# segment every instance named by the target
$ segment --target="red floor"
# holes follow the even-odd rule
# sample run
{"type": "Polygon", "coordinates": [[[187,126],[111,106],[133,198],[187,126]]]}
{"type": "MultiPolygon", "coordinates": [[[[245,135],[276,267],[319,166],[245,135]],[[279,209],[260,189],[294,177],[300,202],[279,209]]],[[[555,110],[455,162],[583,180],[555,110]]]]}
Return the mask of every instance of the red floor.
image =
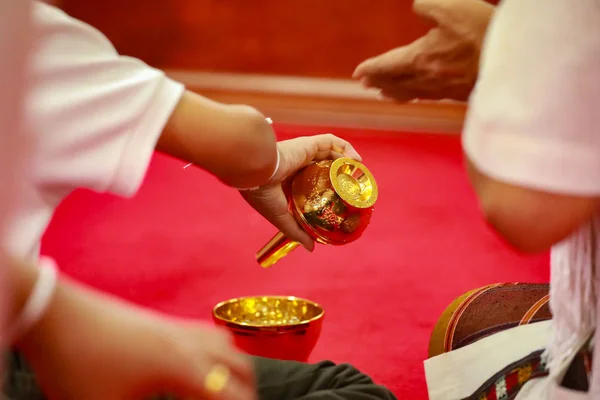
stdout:
{"type": "MultiPolygon", "coordinates": [[[[370,227],[359,242],[338,248],[320,246],[312,255],[301,249],[269,271],[255,265],[254,253],[274,233],[273,229],[247,206],[236,192],[221,185],[212,177],[194,168],[183,169],[181,163],[157,154],[142,190],[134,199],[128,200],[81,191],[73,194],[59,210],[45,239],[44,252],[55,256],[65,272],[81,280],[139,303],[175,314],[209,319],[213,304],[231,297],[255,294],[281,294],[307,297],[324,305],[327,314],[323,333],[312,358],[351,362],[393,390],[400,399],[426,398],[422,361],[426,354],[429,333],[438,315],[454,297],[472,288],[499,281],[544,281],[548,279],[547,257],[524,258],[510,251],[490,233],[481,220],[463,168],[458,137],[425,135],[394,135],[334,129],[335,133],[352,141],[377,179],[380,189],[380,198],[370,227]]],[[[299,128],[281,127],[281,138],[308,131],[299,128]]]]}

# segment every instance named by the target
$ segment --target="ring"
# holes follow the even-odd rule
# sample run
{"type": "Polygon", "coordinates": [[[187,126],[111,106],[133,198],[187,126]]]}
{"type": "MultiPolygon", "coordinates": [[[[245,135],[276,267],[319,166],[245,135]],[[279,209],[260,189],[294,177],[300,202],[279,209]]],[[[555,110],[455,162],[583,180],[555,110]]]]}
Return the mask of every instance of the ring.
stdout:
{"type": "Polygon", "coordinates": [[[229,381],[230,377],[230,370],[225,366],[221,364],[216,364],[208,373],[205,378],[204,382],[204,386],[207,391],[211,393],[216,394],[222,392],[225,387],[229,381]]]}

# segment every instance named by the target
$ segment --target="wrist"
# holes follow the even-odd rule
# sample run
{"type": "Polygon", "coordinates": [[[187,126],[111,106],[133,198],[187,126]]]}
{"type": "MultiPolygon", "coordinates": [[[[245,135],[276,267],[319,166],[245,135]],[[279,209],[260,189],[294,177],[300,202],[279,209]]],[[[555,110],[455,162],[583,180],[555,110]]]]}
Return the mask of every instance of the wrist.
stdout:
{"type": "Polygon", "coordinates": [[[472,19],[472,26],[471,30],[472,34],[472,39],[481,49],[488,28],[496,9],[495,6],[482,0],[462,0],[466,2],[465,6],[467,15],[472,19]]]}
{"type": "Polygon", "coordinates": [[[67,280],[63,278],[58,281],[52,298],[48,305],[45,313],[30,328],[15,339],[13,345],[23,352],[30,361],[35,360],[37,356],[42,356],[55,347],[61,344],[59,340],[73,340],[68,335],[64,335],[64,331],[71,329],[73,321],[79,317],[72,310],[72,304],[82,299],[73,299],[72,297],[77,295],[76,287],[67,280]]]}
{"type": "Polygon", "coordinates": [[[257,110],[251,107],[242,105],[231,105],[232,119],[236,121],[236,126],[234,130],[236,137],[232,142],[223,146],[225,153],[218,157],[219,164],[210,170],[224,183],[234,188],[248,189],[264,185],[271,179],[279,164],[279,155],[275,133],[271,125],[272,121],[257,110]]]}
{"type": "Polygon", "coordinates": [[[272,127],[272,122],[256,109],[246,110],[244,117],[244,129],[242,130],[244,138],[225,161],[228,165],[232,162],[232,158],[240,158],[240,173],[234,176],[235,182],[232,180],[230,184],[235,187],[240,187],[244,188],[261,186],[269,182],[279,167],[280,158],[275,133],[272,127]]]}
{"type": "Polygon", "coordinates": [[[488,26],[495,11],[495,6],[483,0],[415,0],[413,4],[413,9],[416,14],[424,18],[430,19],[442,28],[455,32],[465,37],[469,37],[472,41],[480,44],[484,39],[488,26]]]}
{"type": "Polygon", "coordinates": [[[2,340],[4,344],[18,342],[30,332],[44,317],[52,303],[58,281],[58,272],[54,261],[48,258],[40,258],[39,267],[24,263],[12,262],[9,267],[8,278],[13,291],[12,306],[10,310],[8,322],[6,328],[2,333],[2,340]]]}
{"type": "Polygon", "coordinates": [[[276,163],[270,176],[265,182],[264,184],[251,187],[247,188],[236,188],[236,190],[241,191],[250,191],[258,189],[262,186],[266,185],[270,183],[271,183],[278,173],[280,168],[281,158],[281,154],[278,148],[276,150],[276,163]]]}
{"type": "Polygon", "coordinates": [[[228,105],[215,102],[193,93],[186,92],[170,119],[158,143],[157,149],[193,164],[212,173],[227,185],[235,187],[252,187],[264,184],[271,175],[276,163],[276,137],[271,125],[259,111],[252,107],[243,105],[228,105]]]}

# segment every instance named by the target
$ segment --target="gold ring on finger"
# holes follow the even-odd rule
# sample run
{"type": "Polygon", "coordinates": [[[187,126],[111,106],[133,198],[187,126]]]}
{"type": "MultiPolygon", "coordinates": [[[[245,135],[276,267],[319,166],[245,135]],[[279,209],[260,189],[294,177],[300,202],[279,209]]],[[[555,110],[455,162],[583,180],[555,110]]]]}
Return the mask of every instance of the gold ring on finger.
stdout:
{"type": "Polygon", "coordinates": [[[204,382],[205,389],[209,392],[214,394],[222,392],[228,383],[230,378],[230,370],[225,366],[221,364],[217,364],[212,367],[206,376],[204,382]]]}

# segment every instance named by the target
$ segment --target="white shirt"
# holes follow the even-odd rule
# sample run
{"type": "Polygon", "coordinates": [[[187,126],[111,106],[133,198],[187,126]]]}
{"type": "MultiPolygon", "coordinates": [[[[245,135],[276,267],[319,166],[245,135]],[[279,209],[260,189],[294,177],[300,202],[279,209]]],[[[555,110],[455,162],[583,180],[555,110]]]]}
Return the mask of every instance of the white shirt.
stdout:
{"type": "Polygon", "coordinates": [[[11,234],[8,239],[9,250],[18,256],[37,257],[39,250],[39,242],[58,203],[75,188],[84,188],[126,196],[132,196],[141,184],[158,138],[183,93],[183,86],[165,77],[164,73],[132,58],[120,56],[105,36],[93,28],[44,3],[36,2],[33,9],[34,32],[30,63],[27,73],[30,82],[26,94],[24,114],[28,129],[34,136],[36,149],[31,176],[27,180],[20,206],[11,222],[11,234]]]}
{"type": "MultiPolygon", "coordinates": [[[[556,193],[593,196],[600,196],[600,2],[593,0],[503,0],[489,29],[482,58],[479,79],[471,98],[463,139],[465,152],[479,170],[490,177],[520,186],[556,193]]],[[[598,217],[552,249],[551,305],[554,318],[553,341],[550,348],[552,358],[559,360],[574,347],[579,339],[596,326],[598,301],[594,293],[600,293],[600,286],[594,276],[593,249],[600,250],[600,242],[592,234],[598,222],[598,217]]],[[[588,395],[560,389],[551,378],[546,389],[539,391],[529,388],[527,398],[582,399],[588,395]]],[[[600,356],[596,355],[590,398],[600,398],[600,356]]]]}

